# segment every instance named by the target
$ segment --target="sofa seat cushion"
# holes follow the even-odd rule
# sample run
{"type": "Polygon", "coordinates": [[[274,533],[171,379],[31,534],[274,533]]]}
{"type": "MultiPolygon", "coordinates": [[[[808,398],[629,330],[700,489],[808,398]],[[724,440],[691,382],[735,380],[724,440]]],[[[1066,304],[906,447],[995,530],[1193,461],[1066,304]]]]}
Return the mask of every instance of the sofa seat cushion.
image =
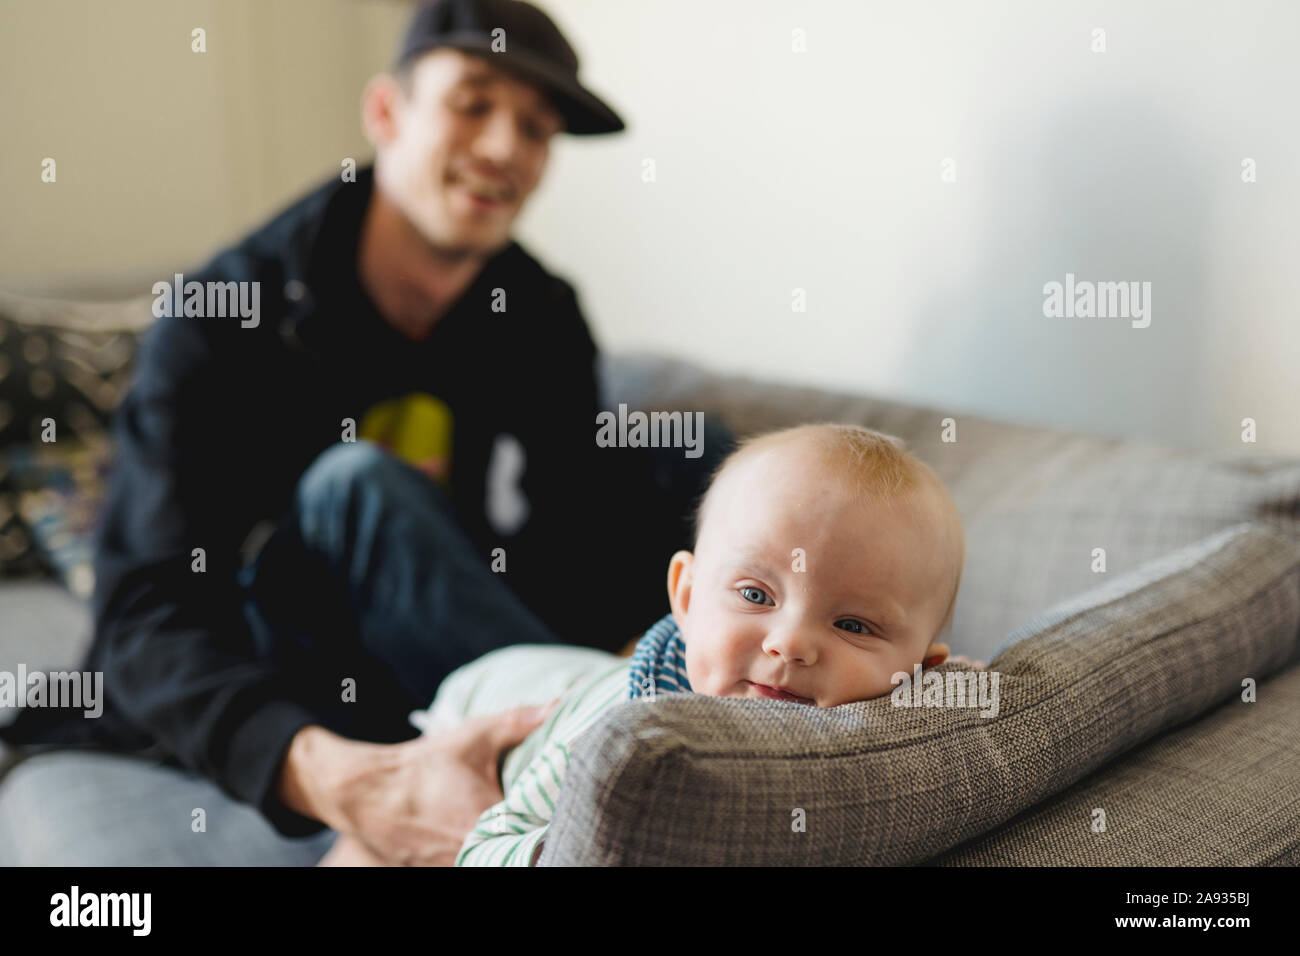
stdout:
{"type": "Polygon", "coordinates": [[[1258,685],[1258,701],[1248,706],[1235,697],[1196,723],[1167,732],[990,833],[927,862],[947,866],[1300,866],[1300,727],[1300,664],[1258,685]]]}
{"type": "Polygon", "coordinates": [[[0,864],[52,866],[313,866],[332,845],[337,834],[327,829],[312,837],[297,839],[282,838],[253,807],[231,800],[214,785],[190,773],[156,761],[89,751],[67,750],[36,755],[23,760],[7,774],[0,789],[0,864]],[[203,832],[194,832],[195,809],[202,809],[203,832]]]}

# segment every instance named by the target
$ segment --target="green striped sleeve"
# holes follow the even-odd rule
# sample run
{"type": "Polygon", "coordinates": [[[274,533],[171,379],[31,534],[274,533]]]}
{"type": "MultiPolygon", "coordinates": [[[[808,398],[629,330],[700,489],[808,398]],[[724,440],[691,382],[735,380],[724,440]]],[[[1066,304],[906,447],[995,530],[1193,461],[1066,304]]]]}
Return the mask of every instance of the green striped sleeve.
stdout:
{"type": "Polygon", "coordinates": [[[626,697],[627,663],[622,663],[586,683],[562,709],[565,717],[547,728],[552,734],[539,749],[537,754],[517,776],[502,801],[487,810],[467,837],[455,861],[456,866],[529,866],[549,827],[570,760],[568,745],[595,723],[604,710],[626,697]]]}

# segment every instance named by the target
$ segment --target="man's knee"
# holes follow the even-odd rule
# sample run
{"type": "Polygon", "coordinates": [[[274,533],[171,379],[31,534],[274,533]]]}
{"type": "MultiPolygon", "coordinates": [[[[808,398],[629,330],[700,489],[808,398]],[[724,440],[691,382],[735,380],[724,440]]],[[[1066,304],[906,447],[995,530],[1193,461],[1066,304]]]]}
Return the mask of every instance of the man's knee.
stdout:
{"type": "MultiPolygon", "coordinates": [[[[373,442],[365,441],[341,441],[320,452],[299,479],[295,494],[295,504],[305,524],[311,524],[321,515],[337,515],[347,511],[362,496],[391,497],[411,488],[411,477],[402,470],[411,471],[408,466],[373,442]]],[[[435,493],[431,486],[423,492],[435,493]]]]}
{"type": "Polygon", "coordinates": [[[299,479],[295,494],[295,504],[305,531],[309,533],[312,526],[347,513],[364,497],[390,501],[417,495],[422,499],[438,504],[440,491],[432,481],[381,447],[369,441],[338,442],[319,454],[299,479]]]}
{"type": "Polygon", "coordinates": [[[381,482],[393,463],[390,456],[380,447],[368,441],[336,443],[318,455],[300,477],[296,491],[297,505],[304,510],[314,510],[348,498],[359,488],[373,486],[377,481],[381,482]]]}

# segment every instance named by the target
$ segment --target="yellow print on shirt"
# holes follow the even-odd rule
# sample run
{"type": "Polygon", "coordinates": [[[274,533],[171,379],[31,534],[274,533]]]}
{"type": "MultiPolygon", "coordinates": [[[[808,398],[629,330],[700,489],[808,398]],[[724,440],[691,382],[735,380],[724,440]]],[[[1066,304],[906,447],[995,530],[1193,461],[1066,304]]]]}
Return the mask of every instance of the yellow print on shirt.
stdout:
{"type": "Polygon", "coordinates": [[[422,392],[411,392],[406,395],[377,403],[364,414],[358,428],[358,437],[377,443],[444,486],[448,483],[451,465],[453,416],[447,404],[438,398],[422,392]]]}

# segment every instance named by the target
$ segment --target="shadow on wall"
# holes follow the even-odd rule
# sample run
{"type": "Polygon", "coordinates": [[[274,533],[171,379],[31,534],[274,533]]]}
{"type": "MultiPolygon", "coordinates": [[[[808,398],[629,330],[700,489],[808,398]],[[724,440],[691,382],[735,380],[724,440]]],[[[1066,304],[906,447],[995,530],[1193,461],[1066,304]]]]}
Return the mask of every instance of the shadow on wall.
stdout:
{"type": "MultiPolygon", "coordinates": [[[[1113,97],[1060,106],[1048,116],[1007,116],[982,169],[988,203],[972,236],[980,245],[963,287],[953,287],[913,320],[902,362],[903,381],[947,381],[953,401],[983,414],[1026,423],[1049,424],[1118,437],[1141,436],[1161,443],[1194,447],[1205,422],[1210,393],[1205,389],[1205,271],[1209,265],[1210,187],[1222,174],[1197,148],[1197,140],[1171,118],[1130,97],[1113,97]],[[1068,272],[1079,282],[1150,282],[1149,326],[1136,329],[1127,318],[1045,317],[1043,285],[1054,281],[1065,285],[1068,272]]],[[[972,173],[960,168],[951,189],[963,189],[972,173]]]]}

